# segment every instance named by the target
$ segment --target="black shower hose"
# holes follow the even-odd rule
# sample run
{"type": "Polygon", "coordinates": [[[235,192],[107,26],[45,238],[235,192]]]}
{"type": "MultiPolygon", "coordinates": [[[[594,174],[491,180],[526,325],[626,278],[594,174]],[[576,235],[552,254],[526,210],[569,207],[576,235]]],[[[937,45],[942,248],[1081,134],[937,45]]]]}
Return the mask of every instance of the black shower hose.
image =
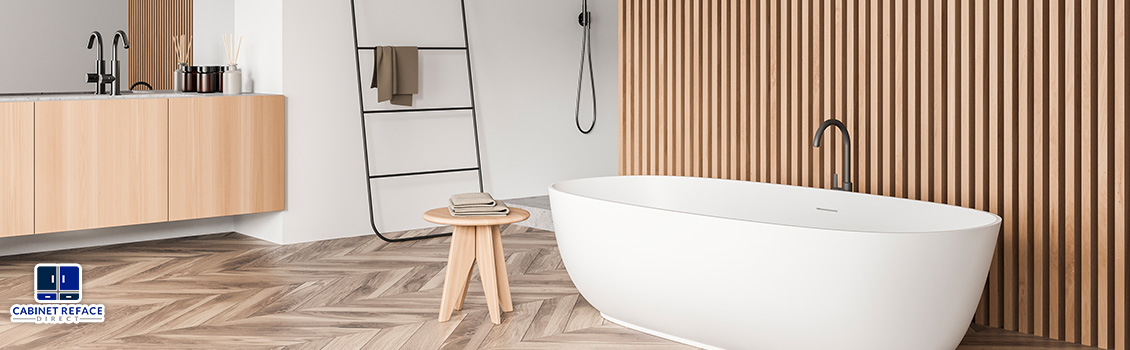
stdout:
{"type": "Polygon", "coordinates": [[[575,111],[575,120],[578,130],[583,134],[587,134],[591,132],[595,126],[597,114],[597,109],[594,77],[592,61],[590,34],[591,28],[591,16],[587,6],[587,0],[582,0],[582,10],[578,20],[583,27],[581,54],[575,111]],[[592,106],[593,118],[590,126],[586,129],[582,127],[580,119],[580,111],[581,99],[586,60],[587,60],[590,82],[590,88],[592,95],[592,106]]]}

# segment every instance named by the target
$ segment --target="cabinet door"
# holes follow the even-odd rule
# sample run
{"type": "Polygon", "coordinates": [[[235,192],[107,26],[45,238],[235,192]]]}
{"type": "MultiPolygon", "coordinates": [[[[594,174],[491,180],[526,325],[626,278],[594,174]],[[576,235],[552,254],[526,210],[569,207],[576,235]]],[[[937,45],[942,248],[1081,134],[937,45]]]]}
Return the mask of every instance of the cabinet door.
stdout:
{"type": "Polygon", "coordinates": [[[118,99],[101,100],[37,102],[35,108],[35,229],[38,233],[86,229],[168,221],[168,99],[118,99]]]}
{"type": "Polygon", "coordinates": [[[81,268],[76,265],[63,265],[59,267],[59,291],[81,291],[81,268]]]}
{"type": "Polygon", "coordinates": [[[0,237],[29,234],[33,233],[34,185],[34,104],[30,102],[0,103],[0,237]]]}
{"type": "Polygon", "coordinates": [[[35,269],[36,284],[35,299],[39,302],[54,302],[59,300],[58,285],[58,267],[54,265],[49,264],[41,266],[37,265],[35,269]]]}
{"type": "Polygon", "coordinates": [[[36,266],[36,291],[56,291],[58,288],[58,273],[57,266],[53,265],[47,265],[43,266],[36,266]]]}
{"type": "Polygon", "coordinates": [[[232,96],[226,97],[181,98],[170,100],[170,133],[169,137],[170,179],[170,220],[180,220],[284,210],[284,101],[282,96],[232,96]]]}

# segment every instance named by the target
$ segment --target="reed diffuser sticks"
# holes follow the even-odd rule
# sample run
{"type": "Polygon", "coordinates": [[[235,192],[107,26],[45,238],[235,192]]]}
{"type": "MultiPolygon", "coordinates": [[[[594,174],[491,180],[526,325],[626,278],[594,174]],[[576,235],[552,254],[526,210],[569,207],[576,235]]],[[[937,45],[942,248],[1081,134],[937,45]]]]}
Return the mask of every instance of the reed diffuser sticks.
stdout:
{"type": "Polygon", "coordinates": [[[242,37],[234,34],[223,34],[222,36],[229,65],[233,65],[233,66],[237,64],[242,42],[242,37]]]}
{"type": "Polygon", "coordinates": [[[192,44],[191,37],[181,34],[172,36],[172,40],[175,54],[176,54],[177,63],[183,64],[187,64],[191,54],[192,44]]]}

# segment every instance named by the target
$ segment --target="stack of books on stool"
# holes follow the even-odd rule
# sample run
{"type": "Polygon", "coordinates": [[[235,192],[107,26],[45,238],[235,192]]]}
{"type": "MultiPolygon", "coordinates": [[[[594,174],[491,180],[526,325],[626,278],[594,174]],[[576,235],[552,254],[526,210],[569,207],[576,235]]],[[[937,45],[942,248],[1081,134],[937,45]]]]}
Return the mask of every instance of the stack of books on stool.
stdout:
{"type": "Polygon", "coordinates": [[[500,200],[496,200],[488,193],[465,193],[451,196],[449,200],[449,213],[455,217],[482,216],[505,216],[509,214],[509,208],[500,200]]]}

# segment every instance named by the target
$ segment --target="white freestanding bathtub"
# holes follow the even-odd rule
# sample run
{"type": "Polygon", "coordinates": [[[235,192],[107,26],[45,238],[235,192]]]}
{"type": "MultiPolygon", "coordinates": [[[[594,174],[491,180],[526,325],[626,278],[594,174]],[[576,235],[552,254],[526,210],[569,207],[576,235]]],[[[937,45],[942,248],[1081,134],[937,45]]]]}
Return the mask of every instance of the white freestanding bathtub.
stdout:
{"type": "Polygon", "coordinates": [[[577,289],[609,321],[647,333],[704,348],[737,349],[955,349],[965,334],[984,287],[1001,220],[991,213],[935,203],[820,189],[739,181],[685,177],[627,176],[570,180],[551,185],[549,191],[560,254],[577,289]]]}

